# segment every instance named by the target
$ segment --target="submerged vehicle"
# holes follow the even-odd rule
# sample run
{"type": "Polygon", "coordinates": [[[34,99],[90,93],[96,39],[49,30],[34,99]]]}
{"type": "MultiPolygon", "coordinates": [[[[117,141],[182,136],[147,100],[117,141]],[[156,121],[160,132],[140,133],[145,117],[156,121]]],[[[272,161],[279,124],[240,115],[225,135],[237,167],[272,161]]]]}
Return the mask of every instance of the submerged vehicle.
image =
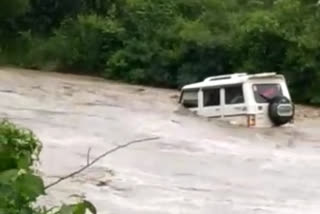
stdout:
{"type": "Polygon", "coordinates": [[[204,81],[184,86],[181,90],[181,94],[179,102],[185,107],[200,116],[211,118],[218,118],[229,121],[236,124],[251,127],[266,127],[283,126],[287,124],[292,124],[294,120],[295,108],[290,95],[284,76],[276,73],[263,73],[257,74],[238,73],[234,74],[215,76],[206,78],[204,81]]]}

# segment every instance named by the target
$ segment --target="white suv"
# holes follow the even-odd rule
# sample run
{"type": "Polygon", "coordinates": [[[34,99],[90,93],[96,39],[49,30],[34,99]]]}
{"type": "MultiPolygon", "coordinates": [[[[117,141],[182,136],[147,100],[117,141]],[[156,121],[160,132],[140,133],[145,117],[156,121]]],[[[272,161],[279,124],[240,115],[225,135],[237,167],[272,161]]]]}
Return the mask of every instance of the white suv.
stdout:
{"type": "Polygon", "coordinates": [[[220,118],[231,121],[236,124],[243,125],[250,127],[264,127],[281,126],[289,123],[293,123],[294,115],[294,105],[292,102],[284,76],[273,73],[266,73],[251,75],[244,73],[238,73],[236,74],[210,77],[201,82],[184,86],[181,91],[180,102],[183,106],[188,108],[199,115],[210,118],[220,118]]]}

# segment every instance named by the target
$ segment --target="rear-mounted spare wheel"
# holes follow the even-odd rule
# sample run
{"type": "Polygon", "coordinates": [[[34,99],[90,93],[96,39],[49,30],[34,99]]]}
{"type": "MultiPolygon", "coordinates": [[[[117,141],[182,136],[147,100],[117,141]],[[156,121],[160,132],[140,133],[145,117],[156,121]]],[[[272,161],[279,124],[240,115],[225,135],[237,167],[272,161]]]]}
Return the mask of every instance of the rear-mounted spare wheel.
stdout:
{"type": "Polygon", "coordinates": [[[294,117],[295,109],[294,110],[294,105],[287,97],[283,96],[279,96],[272,98],[269,102],[269,116],[274,125],[279,126],[284,125],[292,121],[294,117]]]}

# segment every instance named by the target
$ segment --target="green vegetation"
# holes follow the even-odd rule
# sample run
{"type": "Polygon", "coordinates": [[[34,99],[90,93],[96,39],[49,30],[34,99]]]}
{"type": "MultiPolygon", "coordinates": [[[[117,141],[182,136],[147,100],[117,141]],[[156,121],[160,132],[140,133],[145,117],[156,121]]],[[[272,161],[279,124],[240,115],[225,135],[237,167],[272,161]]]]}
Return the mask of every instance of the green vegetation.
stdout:
{"type": "Polygon", "coordinates": [[[53,68],[57,70],[79,72],[130,82],[165,87],[178,87],[186,83],[200,80],[207,76],[236,72],[278,72],[286,75],[293,95],[296,101],[314,104],[320,104],[320,25],[320,6],[316,0],[150,0],[2,0],[0,4],[0,49],[2,62],[32,68],[53,68]]]}
{"type": "Polygon", "coordinates": [[[38,176],[33,166],[38,160],[41,149],[41,144],[31,131],[19,128],[7,121],[2,121],[0,124],[0,203],[0,214],[85,214],[87,210],[94,214],[97,212],[91,203],[87,201],[82,201],[77,204],[65,205],[53,209],[49,209],[42,207],[36,207],[34,204],[39,196],[45,195],[45,188],[42,178],[38,176]]]}

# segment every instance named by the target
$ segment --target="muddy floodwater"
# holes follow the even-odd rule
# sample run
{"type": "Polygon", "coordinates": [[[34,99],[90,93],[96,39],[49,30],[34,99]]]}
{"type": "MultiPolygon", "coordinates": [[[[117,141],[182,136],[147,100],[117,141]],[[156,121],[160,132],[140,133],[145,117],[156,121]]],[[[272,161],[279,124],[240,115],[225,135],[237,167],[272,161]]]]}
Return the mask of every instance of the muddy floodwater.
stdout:
{"type": "Polygon", "coordinates": [[[62,176],[87,164],[87,158],[91,160],[109,149],[132,140],[149,137],[159,137],[159,140],[137,144],[110,155],[85,172],[50,189],[47,196],[40,199],[40,203],[54,205],[71,200],[70,195],[75,194],[83,195],[97,206],[99,214],[271,214],[320,214],[320,120],[315,115],[310,119],[298,119],[294,128],[252,129],[241,128],[218,122],[198,118],[178,109],[176,91],[120,84],[87,77],[11,69],[0,69],[0,110],[1,118],[8,118],[20,125],[32,129],[41,140],[44,146],[39,167],[47,184],[62,176]]]}

